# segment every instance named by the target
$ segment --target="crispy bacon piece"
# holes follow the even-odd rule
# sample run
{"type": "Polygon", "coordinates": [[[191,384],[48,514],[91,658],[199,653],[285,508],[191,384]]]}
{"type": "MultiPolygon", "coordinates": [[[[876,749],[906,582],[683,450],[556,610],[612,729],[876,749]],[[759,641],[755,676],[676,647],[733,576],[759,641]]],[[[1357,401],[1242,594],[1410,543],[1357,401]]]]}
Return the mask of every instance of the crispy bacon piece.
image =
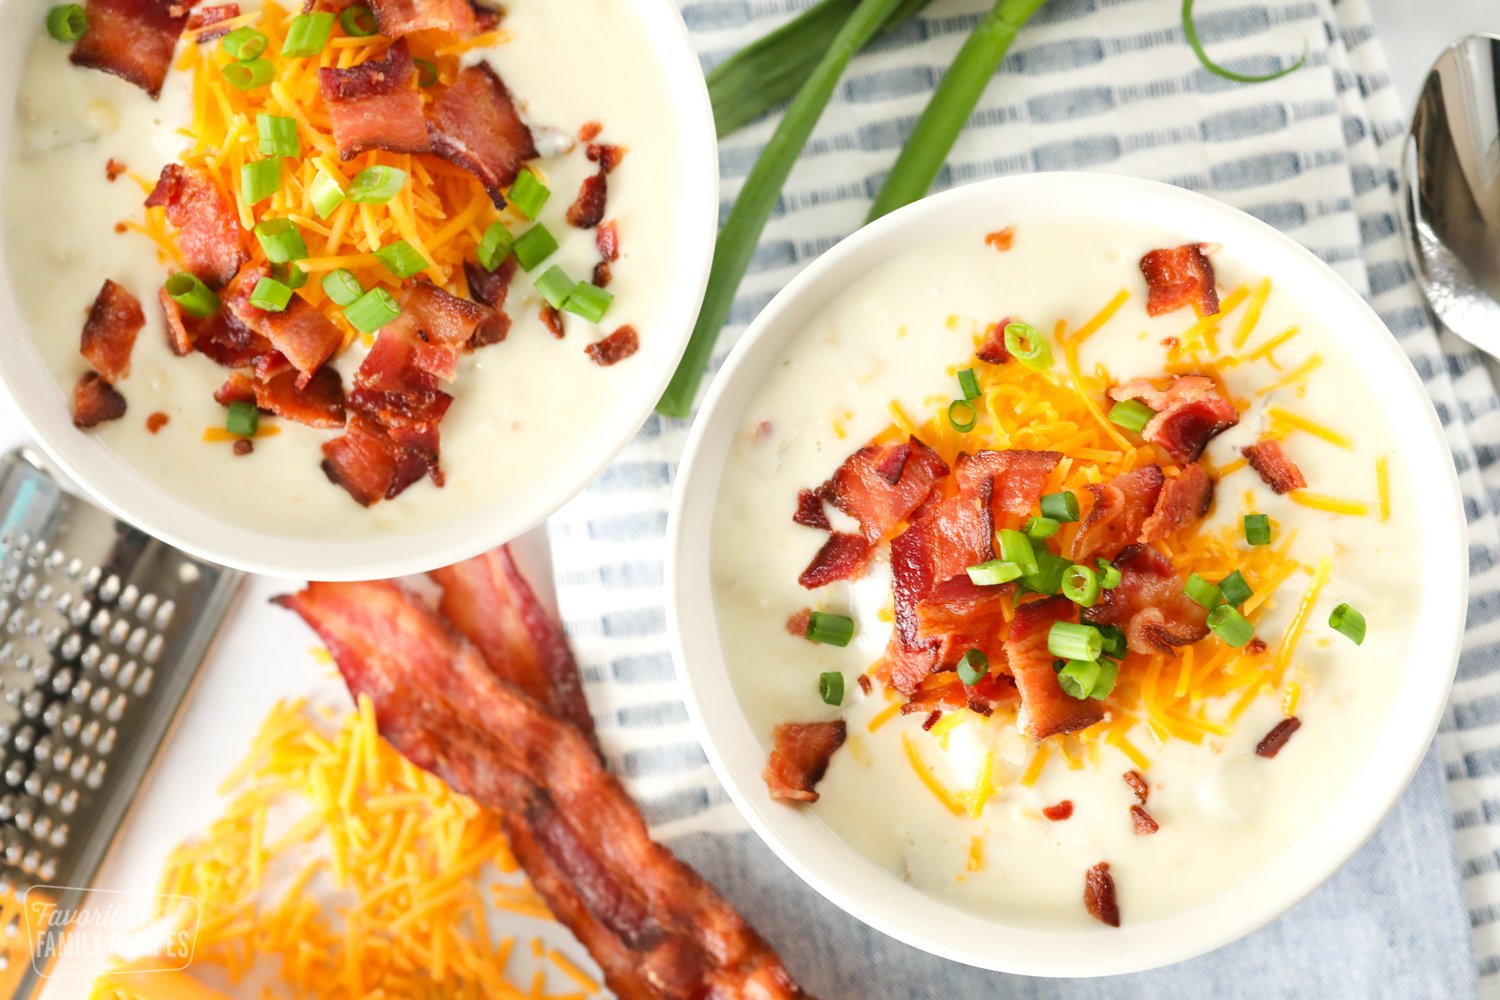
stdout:
{"type": "Polygon", "coordinates": [[[1300,719],[1294,716],[1282,720],[1268,732],[1256,746],[1255,751],[1257,755],[1267,759],[1275,758],[1280,751],[1301,726],[1300,719]]]}
{"type": "Polygon", "coordinates": [[[240,458],[253,452],[254,448],[253,441],[247,438],[237,438],[232,445],[232,454],[240,458]]]}
{"type": "Polygon", "coordinates": [[[904,442],[886,445],[868,444],[846,459],[834,476],[815,490],[820,498],[859,521],[864,538],[873,543],[910,515],[927,497],[938,480],[949,473],[948,467],[937,454],[914,436],[904,442]]]}
{"type": "Polygon", "coordinates": [[[1183,468],[1178,476],[1165,480],[1159,493],[1151,515],[1143,522],[1138,540],[1144,542],[1153,542],[1169,536],[1197,522],[1207,515],[1214,499],[1214,483],[1199,463],[1191,463],[1183,468]]]}
{"type": "Polygon", "coordinates": [[[1089,914],[1100,921],[1112,927],[1120,927],[1120,915],[1114,881],[1110,873],[1110,865],[1106,862],[1101,862],[1090,868],[1086,875],[1084,894],[1085,905],[1089,914]]]}
{"type": "Polygon", "coordinates": [[[369,5],[379,28],[379,33],[388,37],[396,38],[422,30],[435,29],[463,35],[476,33],[480,28],[476,10],[469,0],[370,0],[369,5]]]}
{"type": "Polygon", "coordinates": [[[415,347],[417,366],[441,379],[450,381],[455,378],[458,355],[472,342],[480,327],[492,318],[494,312],[485,305],[455,296],[425,280],[419,279],[411,284],[403,291],[401,299],[401,315],[387,325],[386,330],[406,336],[415,347]]]}
{"type": "Polygon", "coordinates": [[[268,312],[252,304],[249,298],[259,280],[270,273],[268,265],[259,263],[243,267],[225,289],[222,298],[223,306],[245,327],[265,338],[301,375],[301,383],[305,385],[315,372],[343,345],[343,335],[333,323],[302,297],[294,294],[282,312],[268,312]]]}
{"type": "Polygon", "coordinates": [[[841,532],[833,532],[799,576],[799,584],[807,589],[816,589],[839,580],[857,579],[864,571],[873,550],[873,544],[857,535],[841,532]]]}
{"type": "Polygon", "coordinates": [[[94,369],[111,385],[128,376],[131,356],[137,335],[146,322],[140,303],[130,292],[112,280],[106,278],[92,305],[82,331],[80,351],[94,369]]]}
{"type": "Polygon", "coordinates": [[[96,69],[116,75],[143,89],[154,99],[158,96],[172,62],[177,41],[188,20],[188,4],[169,0],[85,0],[88,29],[74,44],[70,59],[73,64],[96,69]]]}
{"type": "Polygon", "coordinates": [[[1011,320],[1007,317],[989,327],[987,331],[985,340],[976,352],[978,359],[986,363],[998,365],[1007,363],[1011,360],[1012,356],[1004,341],[1004,328],[1011,320]]]}
{"type": "Polygon", "coordinates": [[[1103,591],[1097,603],[1081,613],[1084,620],[1095,625],[1115,625],[1124,631],[1129,649],[1138,653],[1170,652],[1175,647],[1191,644],[1207,636],[1206,611],[1183,592],[1180,575],[1167,558],[1147,545],[1133,544],[1120,551],[1113,562],[1121,574],[1121,583],[1112,590],[1103,591]]]}
{"type": "Polygon", "coordinates": [[[1085,486],[1095,501],[1083,520],[1071,547],[1071,558],[1076,562],[1088,562],[1097,557],[1111,558],[1125,546],[1137,542],[1147,522],[1155,512],[1165,479],[1160,467],[1153,464],[1123,474],[1106,483],[1085,486]]]}
{"type": "Polygon", "coordinates": [[[626,323],[602,339],[586,345],[585,352],[597,364],[604,367],[611,366],[635,354],[639,348],[639,338],[633,326],[626,323]]]}
{"type": "Polygon", "coordinates": [[[808,608],[802,608],[788,617],[785,626],[788,633],[798,638],[806,638],[806,633],[811,621],[812,610],[808,608]]]}
{"type": "Polygon", "coordinates": [[[477,176],[497,207],[504,207],[503,190],[511,184],[522,164],[538,155],[531,131],[521,118],[503,81],[487,63],[479,63],[461,70],[454,82],[432,105],[428,125],[432,152],[477,176]]]}
{"type": "Polygon", "coordinates": [[[901,708],[902,715],[929,713],[936,711],[954,711],[965,708],[986,717],[992,714],[994,703],[1015,697],[1015,687],[1010,675],[998,672],[1003,663],[992,663],[992,670],[976,686],[965,685],[955,671],[947,670],[931,673],[922,678],[915,691],[901,708]]]}
{"type": "Polygon", "coordinates": [[[955,471],[961,490],[971,488],[974,480],[987,479],[991,481],[991,509],[996,520],[1006,513],[1022,516],[1029,514],[1038,501],[1046,479],[1063,457],[1059,452],[1013,449],[1001,451],[981,451],[971,455],[961,455],[955,464],[955,471]]]}
{"type": "Polygon", "coordinates": [[[1258,656],[1263,655],[1267,652],[1269,647],[1263,639],[1257,636],[1251,639],[1244,648],[1247,655],[1258,656]]]}
{"type": "Polygon", "coordinates": [[[229,200],[213,182],[196,170],[170,162],[163,169],[156,184],[144,203],[149,207],[163,206],[168,221],[178,230],[177,241],[188,269],[212,288],[219,289],[231,281],[243,263],[249,259],[244,246],[244,232],[240,227],[237,212],[229,200]]]}
{"type": "Polygon", "coordinates": [[[324,640],[353,694],[372,698],[380,733],[403,755],[484,806],[502,812],[517,856],[556,914],[579,935],[604,970],[609,987],[625,1000],[720,996],[794,999],[803,995],[773,951],[709,885],[650,838],[641,815],[582,734],[494,672],[476,652],[393,582],[311,583],[304,591],[277,600],[303,617],[324,640]]]}
{"type": "Polygon", "coordinates": [[[236,403],[258,404],[255,388],[255,380],[251,375],[237,371],[230,374],[213,395],[214,400],[223,406],[227,407],[236,403]]]}
{"type": "Polygon", "coordinates": [[[1115,387],[1108,392],[1114,400],[1139,399],[1158,414],[1142,429],[1142,438],[1161,447],[1179,463],[1196,462],[1211,438],[1238,423],[1240,414],[1231,403],[1219,396],[1214,381],[1204,376],[1185,375],[1175,377],[1167,390],[1157,390],[1148,380],[1140,379],[1115,387]]]}
{"type": "Polygon", "coordinates": [[[126,413],[126,400],[113,386],[96,372],[91,371],[84,374],[75,385],[73,396],[73,423],[77,429],[89,429],[101,423],[121,418],[126,413]]]}
{"type": "Polygon", "coordinates": [[[1101,720],[1104,715],[1102,702],[1092,699],[1074,699],[1062,690],[1052,665],[1053,658],[1047,648],[1048,633],[1054,623],[1073,619],[1074,605],[1066,597],[1056,596],[1017,607],[1005,645],[1006,658],[1028,716],[1028,728],[1033,739],[1038,743],[1049,736],[1081,730],[1101,720]]]}
{"type": "Polygon", "coordinates": [[[548,303],[544,303],[539,309],[539,319],[555,339],[564,339],[565,331],[560,311],[548,303]]]}
{"type": "Polygon", "coordinates": [[[813,528],[832,531],[832,527],[827,516],[822,501],[813,490],[803,490],[799,491],[797,509],[793,517],[794,523],[813,528]]]}
{"type": "Polygon", "coordinates": [[[1138,771],[1131,770],[1124,773],[1123,779],[1138,799],[1139,803],[1143,805],[1147,803],[1149,796],[1149,785],[1138,771]]]}
{"type": "Polygon", "coordinates": [[[1150,835],[1156,833],[1159,829],[1159,823],[1140,805],[1131,805],[1130,812],[1137,835],[1150,835]]]}
{"type": "Polygon", "coordinates": [[[619,239],[617,222],[612,220],[599,226],[596,230],[595,235],[596,246],[604,262],[613,262],[619,258],[619,239]]]}
{"type": "Polygon", "coordinates": [[[1147,308],[1148,315],[1155,316],[1192,304],[1202,316],[1217,314],[1220,309],[1213,267],[1204,251],[1204,244],[1187,244],[1176,248],[1152,250],[1141,258],[1140,267],[1149,289],[1147,308]]]}
{"type": "Polygon", "coordinates": [[[232,30],[228,28],[214,28],[218,23],[240,16],[240,9],[237,3],[226,3],[218,5],[198,7],[191,12],[186,23],[186,30],[193,33],[196,44],[205,45],[221,38],[232,30]]]}
{"type": "Polygon", "coordinates": [[[1307,483],[1299,467],[1287,456],[1279,441],[1273,438],[1263,438],[1254,444],[1242,448],[1242,453],[1251,467],[1276,494],[1284,494],[1291,491],[1305,488],[1307,483]]]}
{"type": "Polygon", "coordinates": [[[170,418],[168,414],[160,411],[156,411],[148,415],[145,425],[149,433],[156,434],[169,422],[170,418]]]}
{"type": "Polygon", "coordinates": [[[396,447],[381,426],[357,411],[349,417],[344,434],[323,444],[324,459],[322,468],[329,480],[344,489],[359,504],[366,507],[390,495],[398,476],[396,447]]]}
{"type": "Polygon", "coordinates": [[[1067,820],[1073,815],[1074,807],[1071,800],[1065,799],[1051,806],[1045,807],[1041,811],[1045,818],[1055,822],[1067,820]]]}
{"type": "Polygon", "coordinates": [[[120,177],[129,170],[126,164],[112,157],[106,159],[105,170],[106,180],[112,183],[120,177]]]}
{"type": "Polygon", "coordinates": [[[985,244],[1001,252],[1010,251],[1014,240],[1014,228],[1008,226],[1001,229],[987,234],[984,240],[985,244]]]}
{"type": "Polygon", "coordinates": [[[247,327],[227,311],[221,309],[217,314],[201,320],[183,315],[179,317],[186,331],[190,334],[194,348],[221,366],[228,368],[241,368],[251,366],[257,359],[275,351],[269,340],[247,327]]]}
{"type": "Polygon", "coordinates": [[[473,349],[505,341],[512,322],[503,309],[518,263],[513,255],[508,257],[492,272],[473,262],[466,262],[464,266],[470,293],[476,301],[490,307],[490,315],[478,325],[468,345],[473,349]]]}
{"type": "Polygon", "coordinates": [[[377,149],[399,152],[425,152],[431,148],[431,141],[422,112],[422,102],[416,85],[417,75],[405,41],[401,39],[391,45],[382,58],[342,69],[327,67],[318,70],[320,90],[325,101],[341,160],[348,160],[368,150],[377,149]]]}
{"type": "Polygon", "coordinates": [[[776,725],[773,736],[774,744],[763,777],[773,798],[788,801],[816,802],[820,796],[815,787],[825,774],[833,755],[844,743],[846,736],[846,723],[842,720],[809,723],[788,723],[776,725]]]}
{"type": "Polygon", "coordinates": [[[588,160],[599,164],[601,170],[605,173],[609,173],[616,169],[622,160],[626,151],[625,147],[616,145],[591,142],[586,148],[586,156],[588,160]]]}
{"type": "Polygon", "coordinates": [[[607,177],[608,171],[601,166],[597,172],[585,178],[581,184],[579,195],[566,212],[566,219],[569,224],[581,229],[589,229],[599,225],[603,219],[607,196],[607,177]]]}
{"type": "Polygon", "coordinates": [[[289,368],[264,381],[255,380],[253,390],[257,406],[286,419],[318,428],[330,428],[343,426],[346,418],[342,381],[337,371],[326,367],[318,370],[304,386],[299,385],[299,375],[289,368]]]}
{"type": "Polygon", "coordinates": [[[993,670],[998,670],[1005,662],[1004,646],[1006,598],[1015,588],[1008,586],[976,586],[966,575],[960,574],[938,584],[915,605],[916,635],[919,643],[937,642],[937,662],[940,667],[954,666],[968,650],[977,649],[986,655],[993,670]]]}
{"type": "Polygon", "coordinates": [[[175,356],[184,356],[191,353],[194,347],[194,332],[188,328],[188,321],[197,319],[184,313],[164,287],[159,292],[158,299],[163,312],[166,336],[169,348],[175,356]]]}

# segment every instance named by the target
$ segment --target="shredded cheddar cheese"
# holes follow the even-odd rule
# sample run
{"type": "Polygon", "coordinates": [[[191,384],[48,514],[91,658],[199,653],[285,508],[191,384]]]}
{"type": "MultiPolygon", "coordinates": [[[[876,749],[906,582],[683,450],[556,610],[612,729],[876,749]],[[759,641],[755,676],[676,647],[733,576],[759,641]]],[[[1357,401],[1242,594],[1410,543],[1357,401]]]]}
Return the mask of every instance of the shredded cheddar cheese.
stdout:
{"type": "Polygon", "coordinates": [[[1309,418],[1280,406],[1272,405],[1267,407],[1265,412],[1275,432],[1282,435],[1288,430],[1296,430],[1306,432],[1342,449],[1352,450],[1353,442],[1349,437],[1309,418]]]}
{"type": "Polygon", "coordinates": [[[1389,520],[1391,510],[1389,472],[1389,458],[1383,455],[1376,459],[1377,504],[1378,519],[1382,524],[1389,520]]]}
{"type": "Polygon", "coordinates": [[[1337,497],[1316,493],[1305,490],[1293,490],[1286,496],[1294,502],[1302,506],[1335,514],[1361,516],[1369,516],[1369,504],[1363,501],[1337,497]]]}
{"type": "Polygon", "coordinates": [[[937,800],[955,816],[960,817],[966,815],[966,808],[960,797],[948,789],[938,778],[923,759],[915,744],[909,736],[903,734],[902,738],[903,746],[908,762],[921,783],[932,793],[937,800]]]}

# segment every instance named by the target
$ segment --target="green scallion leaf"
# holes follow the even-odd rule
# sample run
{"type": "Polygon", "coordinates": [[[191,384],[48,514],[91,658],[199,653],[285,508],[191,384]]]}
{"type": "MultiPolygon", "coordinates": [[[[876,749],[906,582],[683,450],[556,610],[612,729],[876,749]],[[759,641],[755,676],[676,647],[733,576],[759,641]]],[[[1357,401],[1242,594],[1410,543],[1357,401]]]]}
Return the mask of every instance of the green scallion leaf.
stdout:
{"type": "Polygon", "coordinates": [[[256,114],[256,125],[259,150],[263,156],[274,157],[300,157],[301,149],[297,123],[294,118],[263,114],[256,114]]]}
{"type": "Polygon", "coordinates": [[[563,308],[569,312],[582,317],[595,324],[601,321],[613,299],[613,294],[588,282],[579,282],[573,290],[563,308]]]}
{"type": "Polygon", "coordinates": [[[351,202],[374,205],[386,204],[399,193],[407,177],[406,172],[398,168],[382,165],[375,165],[361,170],[352,179],[345,193],[345,197],[351,202]]]}
{"type": "Polygon", "coordinates": [[[1096,661],[1103,652],[1103,637],[1097,628],[1088,625],[1064,621],[1054,622],[1048,634],[1047,647],[1050,655],[1070,661],[1077,660],[1096,661]]]}
{"type": "Polygon", "coordinates": [[[1043,515],[1062,523],[1071,523],[1079,520],[1080,512],[1079,505],[1075,494],[1069,490],[1045,495],[1040,499],[1040,510],[1043,515]]]}
{"type": "Polygon", "coordinates": [[[989,663],[984,653],[977,649],[969,649],[960,659],[957,665],[957,672],[961,681],[966,685],[971,687],[982,681],[989,671],[989,663]]]}
{"type": "Polygon", "coordinates": [[[310,57],[320,54],[330,38],[335,18],[332,13],[322,12],[296,14],[289,24],[286,36],[279,53],[285,57],[310,57]]]}
{"type": "Polygon", "coordinates": [[[1001,559],[1012,562],[1021,568],[1023,575],[1034,574],[1039,570],[1036,552],[1030,539],[1022,532],[1011,529],[1002,529],[998,534],[1001,550],[1001,559]]]}
{"type": "Polygon", "coordinates": [[[1234,82],[1252,84],[1273,81],[1298,70],[1306,63],[1308,52],[1305,43],[1303,55],[1292,65],[1271,73],[1260,75],[1246,75],[1229,70],[1214,62],[1208,55],[1199,38],[1193,19],[1194,0],[1182,0],[1181,18],[1185,36],[1194,53],[1204,68],[1215,75],[1234,82]]]}
{"type": "Polygon", "coordinates": [[[546,227],[537,223],[514,239],[512,248],[522,269],[529,272],[558,249],[558,242],[546,227]]]}
{"type": "Polygon", "coordinates": [[[1119,586],[1122,580],[1121,571],[1111,563],[1103,558],[1098,558],[1095,566],[1099,570],[1101,589],[1110,590],[1119,586]]]}
{"type": "Polygon", "coordinates": [[[292,263],[272,264],[271,271],[271,276],[294,290],[304,287],[309,279],[307,274],[299,265],[292,263]]]}
{"type": "Polygon", "coordinates": [[[164,286],[167,293],[184,312],[196,318],[205,318],[217,312],[220,305],[219,297],[191,272],[182,271],[175,273],[168,278],[164,286]]]}
{"type": "Polygon", "coordinates": [[[1097,626],[1101,634],[1103,641],[1102,655],[1118,659],[1122,659],[1128,651],[1127,637],[1120,627],[1108,624],[1097,626]]]}
{"type": "Polygon", "coordinates": [[[430,264],[406,239],[398,239],[375,251],[375,255],[390,273],[401,279],[410,277],[428,268],[430,264]]]}
{"type": "Polygon", "coordinates": [[[1228,604],[1221,604],[1210,611],[1207,617],[1207,625],[1212,632],[1228,645],[1235,648],[1243,647],[1254,636],[1254,626],[1237,610],[1228,604]]]}
{"type": "Polygon", "coordinates": [[[1078,700],[1088,699],[1100,678],[1101,666],[1096,660],[1074,658],[1067,660],[1062,669],[1056,674],[1059,685],[1068,696],[1078,700]]]}
{"type": "Polygon", "coordinates": [[[353,5],[345,8],[340,14],[338,19],[340,26],[346,35],[352,37],[368,37],[377,33],[378,25],[370,8],[364,5],[353,5]]]}
{"type": "Polygon", "coordinates": [[[959,371],[957,377],[964,400],[971,401],[979,397],[981,393],[974,369],[970,368],[959,371]]]}
{"type": "Polygon", "coordinates": [[[1272,537],[1272,530],[1269,516],[1264,514],[1248,514],[1243,517],[1243,531],[1247,543],[1251,545],[1269,545],[1272,537]]]}
{"type": "Polygon", "coordinates": [[[955,431],[966,433],[972,431],[977,423],[978,415],[972,404],[966,400],[955,400],[950,403],[947,414],[949,422],[955,431]]]}
{"type": "Polygon", "coordinates": [[[267,312],[283,312],[290,302],[293,291],[288,285],[270,276],[262,276],[258,280],[249,297],[250,304],[267,312]]]}
{"type": "Polygon", "coordinates": [[[279,156],[245,163],[241,168],[241,187],[246,204],[255,205],[277,193],[282,187],[282,165],[279,156]]]}
{"type": "Polygon", "coordinates": [[[1357,645],[1361,646],[1366,634],[1366,621],[1363,615],[1347,603],[1341,603],[1332,612],[1329,619],[1329,626],[1344,635],[1357,645]]]}
{"type": "Polygon", "coordinates": [[[1019,587],[1047,596],[1055,595],[1059,592],[1064,572],[1072,565],[1071,561],[1054,553],[1044,546],[1038,548],[1035,553],[1038,564],[1038,568],[1036,572],[1023,576],[1018,582],[1019,587]]]}
{"type": "Polygon", "coordinates": [[[1041,516],[1031,516],[1024,524],[1022,530],[1028,537],[1034,540],[1040,540],[1052,537],[1057,534],[1061,526],[1059,522],[1051,517],[1041,516]]]}
{"type": "Polygon", "coordinates": [[[259,412],[255,404],[241,401],[237,401],[228,405],[226,417],[226,429],[231,433],[241,437],[254,437],[258,430],[259,412]]]}
{"type": "Polygon", "coordinates": [[[377,286],[368,290],[351,304],[344,309],[344,316],[352,326],[364,333],[374,333],[382,327],[399,316],[401,311],[394,298],[383,288],[377,286]]]}
{"type": "Polygon", "coordinates": [[[554,265],[542,274],[535,282],[536,291],[556,310],[564,305],[573,291],[576,283],[560,266],[554,265]]]}
{"type": "Polygon", "coordinates": [[[272,263],[286,263],[306,258],[308,254],[307,246],[297,226],[289,219],[280,218],[264,220],[256,225],[253,231],[267,258],[272,263]]]}
{"type": "Polygon", "coordinates": [[[340,268],[327,273],[322,280],[322,288],[330,300],[340,307],[350,306],[366,292],[356,277],[350,270],[340,268]]]}
{"type": "Polygon", "coordinates": [[[818,684],[819,696],[824,703],[831,706],[837,706],[842,704],[845,692],[844,679],[841,672],[821,672],[818,684]]]}
{"type": "Polygon", "coordinates": [[[1014,358],[1030,369],[1037,370],[1044,370],[1051,367],[1053,360],[1050,347],[1044,337],[1028,323],[1012,322],[1006,325],[1003,332],[1005,346],[1014,358]]]}
{"type": "Polygon", "coordinates": [[[1107,417],[1112,423],[1138,433],[1154,418],[1156,412],[1139,400],[1131,399],[1117,402],[1112,406],[1107,417]]]}
{"type": "Polygon", "coordinates": [[[1118,679],[1119,661],[1102,656],[1097,662],[1099,672],[1089,694],[1090,698],[1096,700],[1104,700],[1112,691],[1118,679]]]}
{"type": "Polygon", "coordinates": [[[1240,571],[1235,570],[1221,580],[1218,585],[1224,602],[1237,608],[1253,595],[1253,591],[1240,571]]]}
{"type": "Polygon", "coordinates": [[[851,641],[855,627],[853,619],[849,616],[813,611],[810,616],[805,631],[806,638],[817,643],[845,647],[851,641]]]}
{"type": "Polygon", "coordinates": [[[226,83],[238,90],[247,91],[267,85],[275,76],[275,68],[269,59],[257,58],[228,64],[223,67],[221,72],[226,83]]]}
{"type": "Polygon", "coordinates": [[[966,572],[972,583],[978,586],[992,586],[1007,583],[1017,579],[1023,575],[1021,567],[1015,563],[998,559],[967,567],[966,572]]]}
{"type": "Polygon", "coordinates": [[[1092,607],[1098,600],[1101,590],[1099,579],[1095,571],[1085,566],[1074,564],[1063,571],[1060,588],[1063,595],[1076,604],[1084,608],[1092,607]]]}
{"type": "Polygon", "coordinates": [[[514,237],[502,223],[496,221],[487,227],[476,249],[476,257],[481,266],[490,272],[495,271],[510,253],[514,242],[514,237]]]}
{"type": "Polygon", "coordinates": [[[1188,576],[1183,588],[1184,593],[1192,600],[1206,610],[1211,610],[1224,603],[1223,595],[1218,586],[1194,572],[1188,576]]]}
{"type": "Polygon", "coordinates": [[[245,62],[257,59],[265,52],[269,41],[266,35],[248,26],[242,26],[231,31],[221,39],[220,44],[223,51],[239,62],[245,62]]]}
{"type": "Polygon", "coordinates": [[[438,81],[439,75],[437,66],[429,60],[421,58],[414,58],[413,63],[417,73],[418,86],[422,88],[430,87],[438,81]]]}
{"type": "Polygon", "coordinates": [[[517,175],[506,195],[506,201],[527,219],[535,220],[544,204],[550,196],[550,189],[529,169],[522,169],[517,175]]]}
{"type": "Polygon", "coordinates": [[[317,171],[308,189],[309,198],[319,219],[326,219],[345,199],[345,192],[336,179],[320,167],[317,171]]]}
{"type": "Polygon", "coordinates": [[[88,30],[89,24],[85,9],[80,4],[68,4],[51,7],[46,18],[46,25],[49,35],[57,41],[65,43],[75,42],[84,36],[88,30]]]}

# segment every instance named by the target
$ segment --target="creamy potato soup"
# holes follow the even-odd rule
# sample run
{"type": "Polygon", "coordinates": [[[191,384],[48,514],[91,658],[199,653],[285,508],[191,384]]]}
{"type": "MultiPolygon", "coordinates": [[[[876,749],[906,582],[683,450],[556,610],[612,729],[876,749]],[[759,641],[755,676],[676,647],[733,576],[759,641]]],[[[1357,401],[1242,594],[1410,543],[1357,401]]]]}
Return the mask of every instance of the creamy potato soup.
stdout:
{"type": "Polygon", "coordinates": [[[1114,227],[1066,217],[993,234],[985,226],[909,250],[847,288],[799,334],[745,413],[718,494],[711,557],[717,625],[738,698],[768,749],[767,783],[784,808],[808,808],[866,857],[930,894],[1004,923],[1057,928],[1149,920],[1183,911],[1253,877],[1321,817],[1332,792],[1372,749],[1407,661],[1418,583],[1407,571],[1423,541],[1407,473],[1393,446],[1379,400],[1324,329],[1233,247],[1180,246],[1192,234],[1114,227]]]}
{"type": "MultiPolygon", "coordinates": [[[[499,21],[480,10],[460,29],[402,35],[362,7],[353,30],[336,18],[313,55],[282,56],[282,43],[300,7],[240,2],[224,28],[261,33],[271,44],[251,60],[222,36],[198,44],[193,20],[171,50],[174,53],[156,99],[145,83],[70,62],[71,49],[43,30],[29,46],[4,178],[4,249],[22,317],[63,393],[106,381],[126,403],[115,417],[112,395],[97,399],[104,417],[74,417],[152,481],[228,523],[337,540],[427,529],[524,489],[577,452],[638,368],[669,350],[652,339],[672,291],[679,145],[664,75],[647,54],[652,45],[629,3],[508,2],[499,21]],[[208,176],[241,246],[223,275],[198,265],[192,188],[143,206],[165,166],[181,162],[191,177],[208,176]],[[80,333],[103,282],[110,279],[139,304],[144,323],[127,349],[128,374],[103,372],[80,352],[80,333]],[[187,354],[170,345],[161,288],[174,272],[202,277],[219,311],[205,319],[189,316],[187,354]],[[464,266],[478,261],[498,222],[518,249],[494,271],[484,271],[488,296],[464,266]],[[379,336],[409,318],[402,354],[382,371],[360,372],[379,336]],[[280,304],[273,284],[295,285],[302,276],[275,262],[291,222],[303,242],[291,266],[307,276],[280,304]],[[327,359],[294,355],[298,332],[337,333],[327,359]],[[522,163],[489,162],[483,147],[503,124],[522,163]],[[426,281],[454,298],[421,315],[408,295],[426,281]],[[394,59],[395,98],[357,68],[394,59]],[[261,202],[245,166],[279,160],[261,202]],[[607,199],[573,214],[595,177],[607,172],[607,199]],[[320,169],[344,198],[322,213],[320,169]],[[379,291],[358,320],[348,299],[379,291]],[[434,391],[452,396],[445,412],[430,409],[434,391]],[[260,118],[280,119],[269,146],[260,118]],[[298,330],[275,325],[296,313],[298,330]]],[[[457,8],[443,0],[413,4],[417,18],[457,8]]]]}

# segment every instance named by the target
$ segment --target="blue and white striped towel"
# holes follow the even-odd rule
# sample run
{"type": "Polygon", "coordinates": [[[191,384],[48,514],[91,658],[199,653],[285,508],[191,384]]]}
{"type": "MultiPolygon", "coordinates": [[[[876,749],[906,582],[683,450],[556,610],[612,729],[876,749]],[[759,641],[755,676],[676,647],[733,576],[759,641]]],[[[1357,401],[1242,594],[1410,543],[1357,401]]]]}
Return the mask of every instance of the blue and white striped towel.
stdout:
{"type": "MultiPolygon", "coordinates": [[[[663,553],[670,480],[685,439],[685,423],[653,418],[613,467],[549,523],[561,610],[583,664],[609,758],[660,834],[723,888],[774,941],[810,988],[826,996],[1105,998],[1314,996],[1334,998],[1461,998],[1500,995],[1500,481],[1500,409],[1490,377],[1471,348],[1433,331],[1402,256],[1391,183],[1403,126],[1364,0],[1200,1],[1199,31],[1219,60],[1244,73],[1273,71],[1308,49],[1307,67],[1275,83],[1246,87],[1223,81],[1200,68],[1181,34],[1178,0],[1054,0],[1024,29],[951,156],[941,187],[1004,173],[1085,168],[1147,176],[1203,191],[1265,219],[1319,254],[1370,299],[1405,347],[1439,409],[1460,474],[1470,526],[1473,603],[1459,681],[1436,748],[1380,833],[1324,888],[1267,929],[1214,954],[1164,970],[1106,981],[1041,981],[984,973],[925,956],[864,928],[800,884],[746,829],[704,761],[673,681],[663,607],[663,553]]],[[[787,187],[737,301],[718,358],[759,309],[807,262],[859,226],[871,196],[934,83],[978,18],[975,0],[941,0],[852,65],[787,187]]],[[[807,0],[683,0],[683,14],[708,65],[805,7],[807,0]]],[[[720,151],[726,208],[770,130],[768,121],[734,136],[720,151]]]]}

